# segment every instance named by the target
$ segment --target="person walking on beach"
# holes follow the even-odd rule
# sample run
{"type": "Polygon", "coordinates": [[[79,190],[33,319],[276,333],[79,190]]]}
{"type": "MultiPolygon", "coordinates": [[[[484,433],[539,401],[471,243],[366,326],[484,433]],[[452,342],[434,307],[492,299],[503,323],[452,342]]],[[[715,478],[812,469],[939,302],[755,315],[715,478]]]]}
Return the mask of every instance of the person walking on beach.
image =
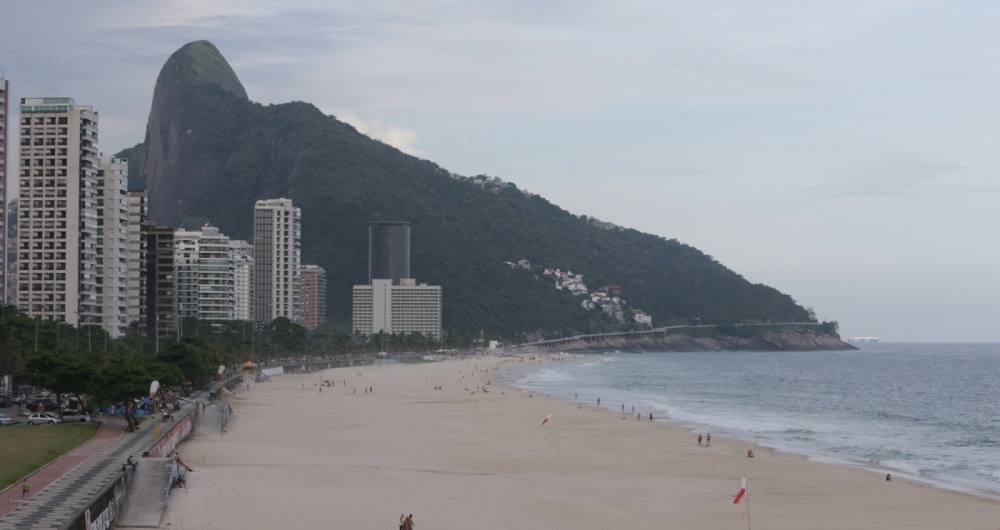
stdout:
{"type": "Polygon", "coordinates": [[[702,435],[699,435],[698,438],[698,445],[700,446],[704,445],[702,443],[703,438],[702,435]]]}
{"type": "Polygon", "coordinates": [[[711,438],[711,436],[709,432],[706,436],[706,445],[704,446],[708,447],[710,446],[711,438]]]}
{"type": "Polygon", "coordinates": [[[404,530],[413,530],[415,523],[414,523],[412,514],[411,514],[405,519],[404,524],[404,530]]]}
{"type": "Polygon", "coordinates": [[[652,413],[649,413],[649,421],[653,421],[653,417],[652,413]]]}
{"type": "Polygon", "coordinates": [[[399,530],[404,530],[405,528],[405,514],[401,514],[400,516],[399,525],[399,530]]]}
{"type": "Polygon", "coordinates": [[[597,406],[600,406],[600,400],[601,402],[600,398],[597,398],[597,406]]]}
{"type": "Polygon", "coordinates": [[[30,491],[30,485],[26,477],[22,482],[22,499],[25,498],[30,491]]]}

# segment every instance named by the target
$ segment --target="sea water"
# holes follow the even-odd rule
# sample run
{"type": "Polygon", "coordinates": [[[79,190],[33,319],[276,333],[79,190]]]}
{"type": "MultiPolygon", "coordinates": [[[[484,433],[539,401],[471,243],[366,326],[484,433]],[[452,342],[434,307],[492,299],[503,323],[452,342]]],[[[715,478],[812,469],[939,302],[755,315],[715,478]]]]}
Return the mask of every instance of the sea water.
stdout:
{"type": "Polygon", "coordinates": [[[865,344],[860,351],[830,352],[767,352],[613,353],[586,355],[579,361],[518,368],[504,377],[514,386],[568,399],[578,395],[580,401],[593,404],[599,396],[602,406],[616,411],[631,410],[691,427],[697,433],[723,434],[783,450],[801,453],[822,460],[852,464],[920,478],[950,488],[1000,495],[1000,344],[865,344]]]}

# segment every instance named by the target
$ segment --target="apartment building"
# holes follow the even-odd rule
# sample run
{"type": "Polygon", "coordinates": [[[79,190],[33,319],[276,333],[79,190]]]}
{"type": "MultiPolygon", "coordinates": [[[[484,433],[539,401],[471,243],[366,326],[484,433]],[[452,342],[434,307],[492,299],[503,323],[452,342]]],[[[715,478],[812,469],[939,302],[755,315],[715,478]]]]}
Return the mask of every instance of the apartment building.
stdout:
{"type": "Polygon", "coordinates": [[[11,133],[8,123],[9,109],[9,82],[4,78],[4,73],[0,70],[0,302],[7,303],[8,299],[7,294],[7,203],[6,196],[7,174],[8,138],[11,133]]]}
{"type": "Polygon", "coordinates": [[[326,322],[326,275],[325,270],[317,265],[307,265],[302,266],[301,271],[302,293],[302,325],[307,329],[312,330],[326,322]]]}
{"type": "Polygon", "coordinates": [[[124,336],[128,327],[128,245],[129,223],[128,186],[128,160],[101,154],[97,172],[96,207],[96,265],[98,310],[104,330],[115,338],[124,336]]]}
{"type": "Polygon", "coordinates": [[[145,191],[127,191],[128,211],[127,291],[128,295],[127,318],[128,326],[135,322],[144,330],[146,325],[146,234],[142,230],[142,226],[147,225],[147,195],[145,191]]]}
{"type": "Polygon", "coordinates": [[[147,223],[141,227],[146,239],[146,325],[147,335],[151,337],[169,336],[177,331],[177,321],[174,252],[174,228],[147,223]]]}
{"type": "Polygon", "coordinates": [[[72,98],[21,98],[20,115],[18,253],[18,308],[28,314],[47,320],[72,324],[103,324],[103,286],[98,284],[97,262],[98,134],[98,114],[90,106],[76,105],[72,98]]]}
{"type": "Polygon", "coordinates": [[[200,320],[233,320],[235,316],[235,298],[234,283],[235,277],[233,253],[230,239],[216,228],[206,225],[199,231],[177,230],[174,235],[174,265],[176,272],[176,289],[177,311],[179,317],[196,317],[200,320]]]}
{"type": "Polygon", "coordinates": [[[231,244],[233,255],[235,276],[234,281],[235,319],[242,321],[254,321],[254,300],[253,296],[254,290],[254,269],[253,246],[242,240],[233,240],[231,244]]]}
{"type": "Polygon", "coordinates": [[[276,318],[284,317],[296,322],[301,322],[301,280],[300,273],[301,233],[301,210],[293,206],[291,199],[280,198],[256,201],[254,219],[254,319],[260,322],[269,323],[276,318]]]}

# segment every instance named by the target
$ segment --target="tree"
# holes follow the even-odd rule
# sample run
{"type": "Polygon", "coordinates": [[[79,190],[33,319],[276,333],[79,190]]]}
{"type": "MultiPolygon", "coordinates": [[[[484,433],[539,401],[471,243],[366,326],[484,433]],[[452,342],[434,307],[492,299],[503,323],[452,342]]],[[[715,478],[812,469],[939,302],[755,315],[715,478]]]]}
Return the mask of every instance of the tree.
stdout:
{"type": "Polygon", "coordinates": [[[133,420],[134,400],[148,394],[149,388],[153,379],[143,366],[132,359],[107,361],[95,372],[91,380],[91,396],[99,404],[108,405],[123,402],[126,408],[126,417],[129,423],[129,429],[133,430],[133,420]]]}
{"type": "Polygon", "coordinates": [[[61,395],[67,393],[76,393],[79,399],[79,394],[86,392],[92,377],[92,370],[90,365],[79,358],[63,355],[53,355],[47,353],[30,358],[25,365],[25,373],[27,381],[33,385],[43,387],[55,393],[59,404],[59,415],[62,419],[61,395]]]}
{"type": "Polygon", "coordinates": [[[279,347],[289,352],[300,352],[304,350],[306,345],[306,331],[304,327],[296,323],[285,317],[278,317],[272,321],[268,327],[268,331],[272,342],[279,347]]]}
{"type": "Polygon", "coordinates": [[[158,361],[176,366],[187,380],[196,385],[207,381],[217,371],[217,367],[221,364],[225,364],[225,355],[216,343],[208,339],[196,337],[186,337],[162,351],[157,357],[158,361]]]}

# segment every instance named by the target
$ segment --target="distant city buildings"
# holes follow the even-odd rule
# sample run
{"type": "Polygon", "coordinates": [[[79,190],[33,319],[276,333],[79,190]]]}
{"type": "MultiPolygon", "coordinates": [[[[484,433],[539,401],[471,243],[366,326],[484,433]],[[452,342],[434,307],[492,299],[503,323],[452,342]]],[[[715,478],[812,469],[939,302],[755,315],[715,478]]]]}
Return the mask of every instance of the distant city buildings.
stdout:
{"type": "Polygon", "coordinates": [[[4,78],[4,74],[0,71],[0,302],[7,304],[8,299],[7,294],[7,205],[6,195],[7,175],[8,138],[14,133],[8,127],[9,105],[9,81],[4,78]]]}
{"type": "Polygon", "coordinates": [[[380,222],[369,225],[369,285],[355,285],[353,289],[352,328],[355,334],[368,336],[379,333],[398,334],[419,333],[426,337],[439,338],[441,334],[441,287],[419,284],[409,276],[410,231],[407,222],[380,222]]]}
{"type": "Polygon", "coordinates": [[[127,332],[129,323],[128,306],[129,229],[128,164],[125,160],[101,154],[97,174],[96,205],[97,222],[96,231],[96,257],[97,297],[100,304],[98,322],[103,322],[103,327],[113,338],[121,337],[127,332]]]}
{"type": "Polygon", "coordinates": [[[394,285],[399,285],[401,278],[410,278],[410,228],[407,222],[375,222],[370,224],[369,231],[369,282],[378,279],[390,279],[394,285]]]}
{"type": "Polygon", "coordinates": [[[174,261],[174,228],[148,223],[142,227],[146,243],[146,317],[145,328],[149,336],[169,336],[177,331],[176,271],[174,261]]]}
{"type": "Polygon", "coordinates": [[[76,105],[72,98],[21,98],[20,109],[18,285],[17,304],[21,311],[48,321],[63,322],[76,326],[82,324],[103,324],[103,285],[98,285],[97,260],[98,138],[98,114],[89,106],[76,105]]]}
{"type": "Polygon", "coordinates": [[[146,283],[147,279],[146,234],[141,229],[147,222],[147,195],[145,191],[131,191],[127,193],[128,203],[128,251],[127,255],[128,269],[127,289],[128,295],[127,321],[130,326],[134,323],[140,326],[145,326],[146,318],[146,283]]]}
{"type": "Polygon", "coordinates": [[[235,316],[235,269],[231,241],[215,227],[205,226],[200,231],[177,230],[174,236],[174,260],[176,271],[177,308],[179,317],[196,317],[201,320],[233,320],[235,316]]]}
{"type": "Polygon", "coordinates": [[[254,214],[254,319],[266,324],[281,316],[297,323],[301,321],[301,288],[300,265],[301,241],[301,210],[293,206],[291,199],[271,199],[257,201],[254,214]]]}
{"type": "Polygon", "coordinates": [[[233,240],[231,244],[234,264],[234,293],[235,319],[242,321],[254,321],[254,269],[253,246],[242,240],[233,240]]]}
{"type": "Polygon", "coordinates": [[[326,322],[326,271],[317,265],[303,265],[301,270],[302,288],[302,325],[307,329],[312,330],[326,322]]]}

